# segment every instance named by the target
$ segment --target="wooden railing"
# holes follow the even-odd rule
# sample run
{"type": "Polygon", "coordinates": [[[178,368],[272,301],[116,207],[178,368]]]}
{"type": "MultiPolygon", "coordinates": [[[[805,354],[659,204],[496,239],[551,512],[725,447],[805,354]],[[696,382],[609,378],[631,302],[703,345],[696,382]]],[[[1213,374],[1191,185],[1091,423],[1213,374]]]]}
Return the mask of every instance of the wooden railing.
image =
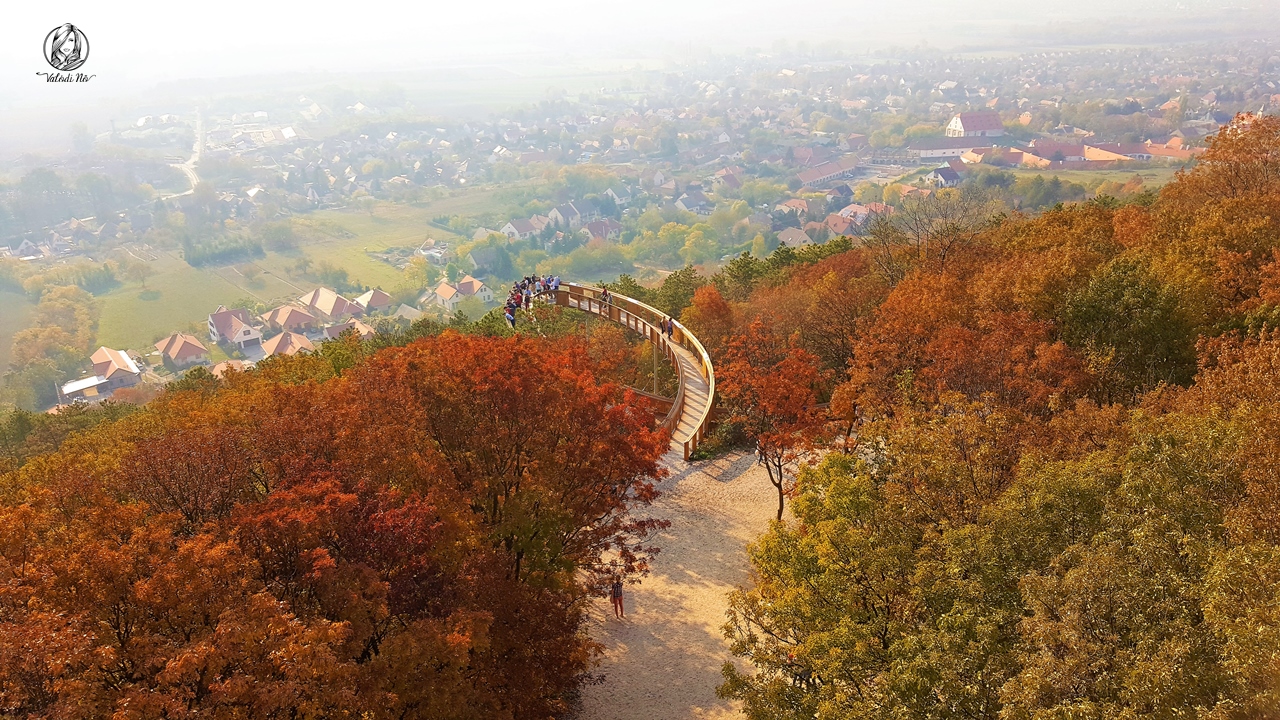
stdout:
{"type": "Polygon", "coordinates": [[[669,411],[660,423],[660,427],[668,429],[674,437],[686,408],[686,386],[678,358],[671,345],[675,343],[689,351],[698,362],[700,372],[708,386],[706,404],[693,419],[694,428],[689,437],[682,441],[684,460],[688,459],[704,438],[711,420],[711,412],[715,398],[715,383],[714,370],[709,356],[699,340],[677,321],[653,307],[629,297],[611,294],[609,303],[601,302],[601,288],[563,282],[555,295],[556,304],[605,317],[647,337],[667,358],[674,368],[679,379],[676,396],[669,411]],[[665,320],[673,320],[673,338],[668,339],[658,326],[665,320]]]}

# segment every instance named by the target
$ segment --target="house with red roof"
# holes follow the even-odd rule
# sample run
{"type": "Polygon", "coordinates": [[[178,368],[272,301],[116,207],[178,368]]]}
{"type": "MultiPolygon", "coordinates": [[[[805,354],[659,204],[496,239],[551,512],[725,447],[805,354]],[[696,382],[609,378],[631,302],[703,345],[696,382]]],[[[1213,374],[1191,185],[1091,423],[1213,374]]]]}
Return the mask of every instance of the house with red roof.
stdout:
{"type": "Polygon", "coordinates": [[[81,400],[86,401],[95,401],[109,396],[117,388],[134,386],[141,380],[141,372],[134,360],[125,352],[108,348],[104,346],[95,351],[90,359],[93,364],[93,374],[87,377],[65,383],[59,389],[59,398],[61,402],[81,400]]]}
{"type": "Polygon", "coordinates": [[[816,187],[835,180],[851,177],[857,169],[857,161],[855,157],[850,155],[798,172],[797,177],[804,187],[816,187]]]}
{"type": "Polygon", "coordinates": [[[264,341],[262,347],[266,356],[279,355],[292,355],[304,351],[314,351],[314,346],[306,336],[300,333],[286,331],[264,341]]]}
{"type": "Polygon", "coordinates": [[[185,368],[208,360],[208,350],[198,339],[191,335],[185,333],[175,332],[168,337],[156,343],[155,346],[160,352],[166,362],[179,369],[185,368]]]}
{"type": "Polygon", "coordinates": [[[313,329],[317,326],[316,316],[294,305],[282,305],[270,311],[262,317],[263,322],[272,328],[291,331],[303,331],[313,329]]]}
{"type": "Polygon", "coordinates": [[[808,214],[810,205],[808,200],[801,198],[791,198],[775,206],[775,211],[779,212],[794,211],[799,215],[808,214]]]}
{"type": "Polygon", "coordinates": [[[846,217],[834,213],[828,215],[825,221],[827,227],[833,235],[843,235],[848,234],[853,231],[855,225],[854,221],[846,217]]]}
{"type": "Polygon", "coordinates": [[[831,149],[824,146],[799,146],[791,149],[792,163],[797,166],[806,167],[816,167],[832,159],[834,153],[831,149]]]}
{"type": "Polygon", "coordinates": [[[208,330],[211,341],[215,343],[228,343],[233,344],[242,349],[248,346],[261,344],[262,334],[252,323],[251,317],[247,310],[239,308],[229,309],[221,305],[214,312],[208,316],[208,330]]]}
{"type": "Polygon", "coordinates": [[[345,323],[332,325],[324,329],[324,335],[326,339],[336,339],[344,332],[348,330],[352,330],[363,340],[371,339],[376,334],[376,330],[372,327],[358,319],[352,319],[345,323]]]}
{"type": "Polygon", "coordinates": [[[455,283],[451,283],[443,279],[432,292],[423,295],[419,302],[433,302],[447,311],[453,313],[460,302],[469,297],[475,297],[486,303],[493,301],[493,292],[484,283],[468,274],[455,283]]]}
{"type": "Polygon", "coordinates": [[[540,233],[544,231],[546,227],[552,224],[551,219],[547,216],[535,214],[528,219],[536,233],[540,233]]]}
{"type": "Polygon", "coordinates": [[[1205,152],[1207,148],[1201,147],[1189,147],[1181,137],[1174,137],[1164,143],[1148,140],[1145,144],[1146,150],[1153,157],[1180,160],[1188,160],[1205,152]]]}
{"type": "Polygon", "coordinates": [[[592,221],[585,224],[585,228],[593,239],[610,240],[615,239],[619,236],[622,229],[621,224],[612,218],[603,218],[605,219],[592,221]]]}
{"type": "Polygon", "coordinates": [[[252,364],[239,360],[233,359],[229,359],[213,366],[210,372],[219,379],[223,379],[229,371],[242,372],[252,368],[252,364]]]}
{"type": "Polygon", "coordinates": [[[93,374],[102,377],[107,381],[102,389],[108,391],[134,385],[141,380],[141,371],[135,361],[126,352],[109,348],[102,346],[89,357],[93,365],[93,374]]]}
{"type": "Polygon", "coordinates": [[[358,305],[353,303],[329,288],[319,287],[299,298],[298,302],[312,315],[323,320],[333,322],[339,321],[349,316],[357,316],[363,314],[362,308],[358,305]]]}
{"type": "Polygon", "coordinates": [[[780,245],[784,245],[792,248],[796,248],[813,244],[812,238],[802,230],[795,228],[785,228],[778,232],[778,238],[780,245]]]}
{"type": "Polygon", "coordinates": [[[361,308],[366,315],[375,313],[384,312],[390,309],[392,302],[391,296],[387,293],[379,289],[372,289],[356,298],[353,302],[361,308]]]}
{"type": "Polygon", "coordinates": [[[994,111],[974,111],[970,112],[963,112],[955,115],[945,129],[945,136],[958,138],[969,137],[998,137],[1004,135],[1004,125],[998,113],[994,111]]]}

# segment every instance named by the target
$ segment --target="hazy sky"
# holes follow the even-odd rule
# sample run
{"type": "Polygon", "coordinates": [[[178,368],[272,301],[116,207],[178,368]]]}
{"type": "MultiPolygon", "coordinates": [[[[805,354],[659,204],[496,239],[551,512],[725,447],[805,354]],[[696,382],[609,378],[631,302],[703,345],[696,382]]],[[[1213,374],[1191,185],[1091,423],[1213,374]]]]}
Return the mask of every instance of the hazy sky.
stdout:
{"type": "Polygon", "coordinates": [[[0,144],[34,126],[54,124],[61,135],[78,114],[103,116],[129,104],[131,98],[159,83],[185,79],[319,71],[376,71],[490,64],[518,73],[532,65],[619,65],[638,59],[684,59],[712,49],[771,48],[776,40],[815,45],[834,41],[855,54],[890,45],[952,47],[965,42],[978,47],[1017,46],[1023,28],[1070,22],[1079,27],[1091,18],[1126,16],[1129,21],[1113,24],[1123,32],[1141,30],[1151,19],[1213,13],[1211,7],[1280,5],[1280,0],[1073,0],[1069,3],[1045,3],[1032,0],[811,0],[799,4],[772,0],[646,0],[642,2],[602,2],[598,0],[469,0],[302,2],[272,1],[197,3],[168,0],[57,0],[0,0],[0,144]],[[70,21],[89,37],[90,55],[81,72],[96,74],[88,84],[47,84],[35,73],[49,69],[42,56],[42,42],[51,29],[70,21]]]}
{"type": "Polygon", "coordinates": [[[673,50],[751,44],[767,48],[778,38],[815,43],[836,39],[856,49],[909,40],[947,46],[959,36],[1020,22],[1039,23],[1129,12],[1137,17],[1213,4],[1219,0],[1074,0],[1070,3],[1044,3],[1033,0],[812,0],[800,4],[768,0],[647,0],[635,3],[592,0],[429,0],[425,2],[349,1],[338,3],[269,1],[200,3],[152,0],[58,0],[7,0],[0,21],[0,104],[56,102],[57,95],[112,93],[158,80],[310,70],[372,70],[568,54],[578,57],[655,55],[673,50]],[[64,87],[52,93],[40,86],[34,72],[45,68],[40,46],[49,30],[67,21],[81,27],[91,40],[91,54],[85,70],[98,75],[87,87],[64,87]]]}

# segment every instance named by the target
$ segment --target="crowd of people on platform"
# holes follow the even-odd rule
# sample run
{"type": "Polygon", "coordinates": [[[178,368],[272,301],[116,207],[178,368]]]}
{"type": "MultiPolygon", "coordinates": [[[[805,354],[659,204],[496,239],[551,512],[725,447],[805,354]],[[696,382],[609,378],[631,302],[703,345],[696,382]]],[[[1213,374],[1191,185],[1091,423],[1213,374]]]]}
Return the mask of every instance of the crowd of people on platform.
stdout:
{"type": "MultiPolygon", "coordinates": [[[[530,310],[534,299],[559,289],[561,282],[559,276],[527,276],[513,284],[504,307],[504,317],[512,329],[516,329],[516,313],[522,308],[526,311],[530,310]]],[[[669,318],[664,318],[659,321],[659,331],[668,338],[674,339],[675,322],[669,318]]],[[[607,287],[601,290],[598,299],[602,306],[612,305],[613,297],[607,287]]]]}
{"type": "Polygon", "coordinates": [[[542,295],[560,289],[560,277],[548,275],[543,277],[533,276],[527,276],[513,284],[504,307],[504,317],[513,330],[516,325],[516,312],[523,307],[527,311],[531,309],[533,299],[542,295]]]}

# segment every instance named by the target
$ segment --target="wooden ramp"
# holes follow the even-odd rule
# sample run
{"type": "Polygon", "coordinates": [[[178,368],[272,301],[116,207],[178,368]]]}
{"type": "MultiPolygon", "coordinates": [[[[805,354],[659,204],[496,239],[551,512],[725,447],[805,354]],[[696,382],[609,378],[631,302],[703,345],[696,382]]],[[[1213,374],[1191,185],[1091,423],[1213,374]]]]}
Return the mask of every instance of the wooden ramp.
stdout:
{"type": "MultiPolygon", "coordinates": [[[[701,426],[705,418],[709,416],[711,406],[710,383],[700,372],[700,364],[695,354],[682,346],[677,345],[673,347],[679,371],[679,384],[684,396],[684,408],[672,432],[674,443],[682,444],[693,439],[694,447],[702,440],[701,426]]],[[[689,459],[686,452],[685,460],[689,459]]]]}
{"type": "Polygon", "coordinates": [[[708,427],[715,396],[715,378],[711,360],[699,340],[675,321],[671,339],[659,331],[660,324],[671,318],[653,307],[628,297],[613,295],[608,303],[601,302],[599,288],[574,284],[563,284],[555,293],[556,304],[577,309],[607,318],[647,337],[668,359],[678,376],[678,390],[671,409],[660,425],[671,430],[672,449],[679,452],[686,462],[704,437],[708,427]]]}

